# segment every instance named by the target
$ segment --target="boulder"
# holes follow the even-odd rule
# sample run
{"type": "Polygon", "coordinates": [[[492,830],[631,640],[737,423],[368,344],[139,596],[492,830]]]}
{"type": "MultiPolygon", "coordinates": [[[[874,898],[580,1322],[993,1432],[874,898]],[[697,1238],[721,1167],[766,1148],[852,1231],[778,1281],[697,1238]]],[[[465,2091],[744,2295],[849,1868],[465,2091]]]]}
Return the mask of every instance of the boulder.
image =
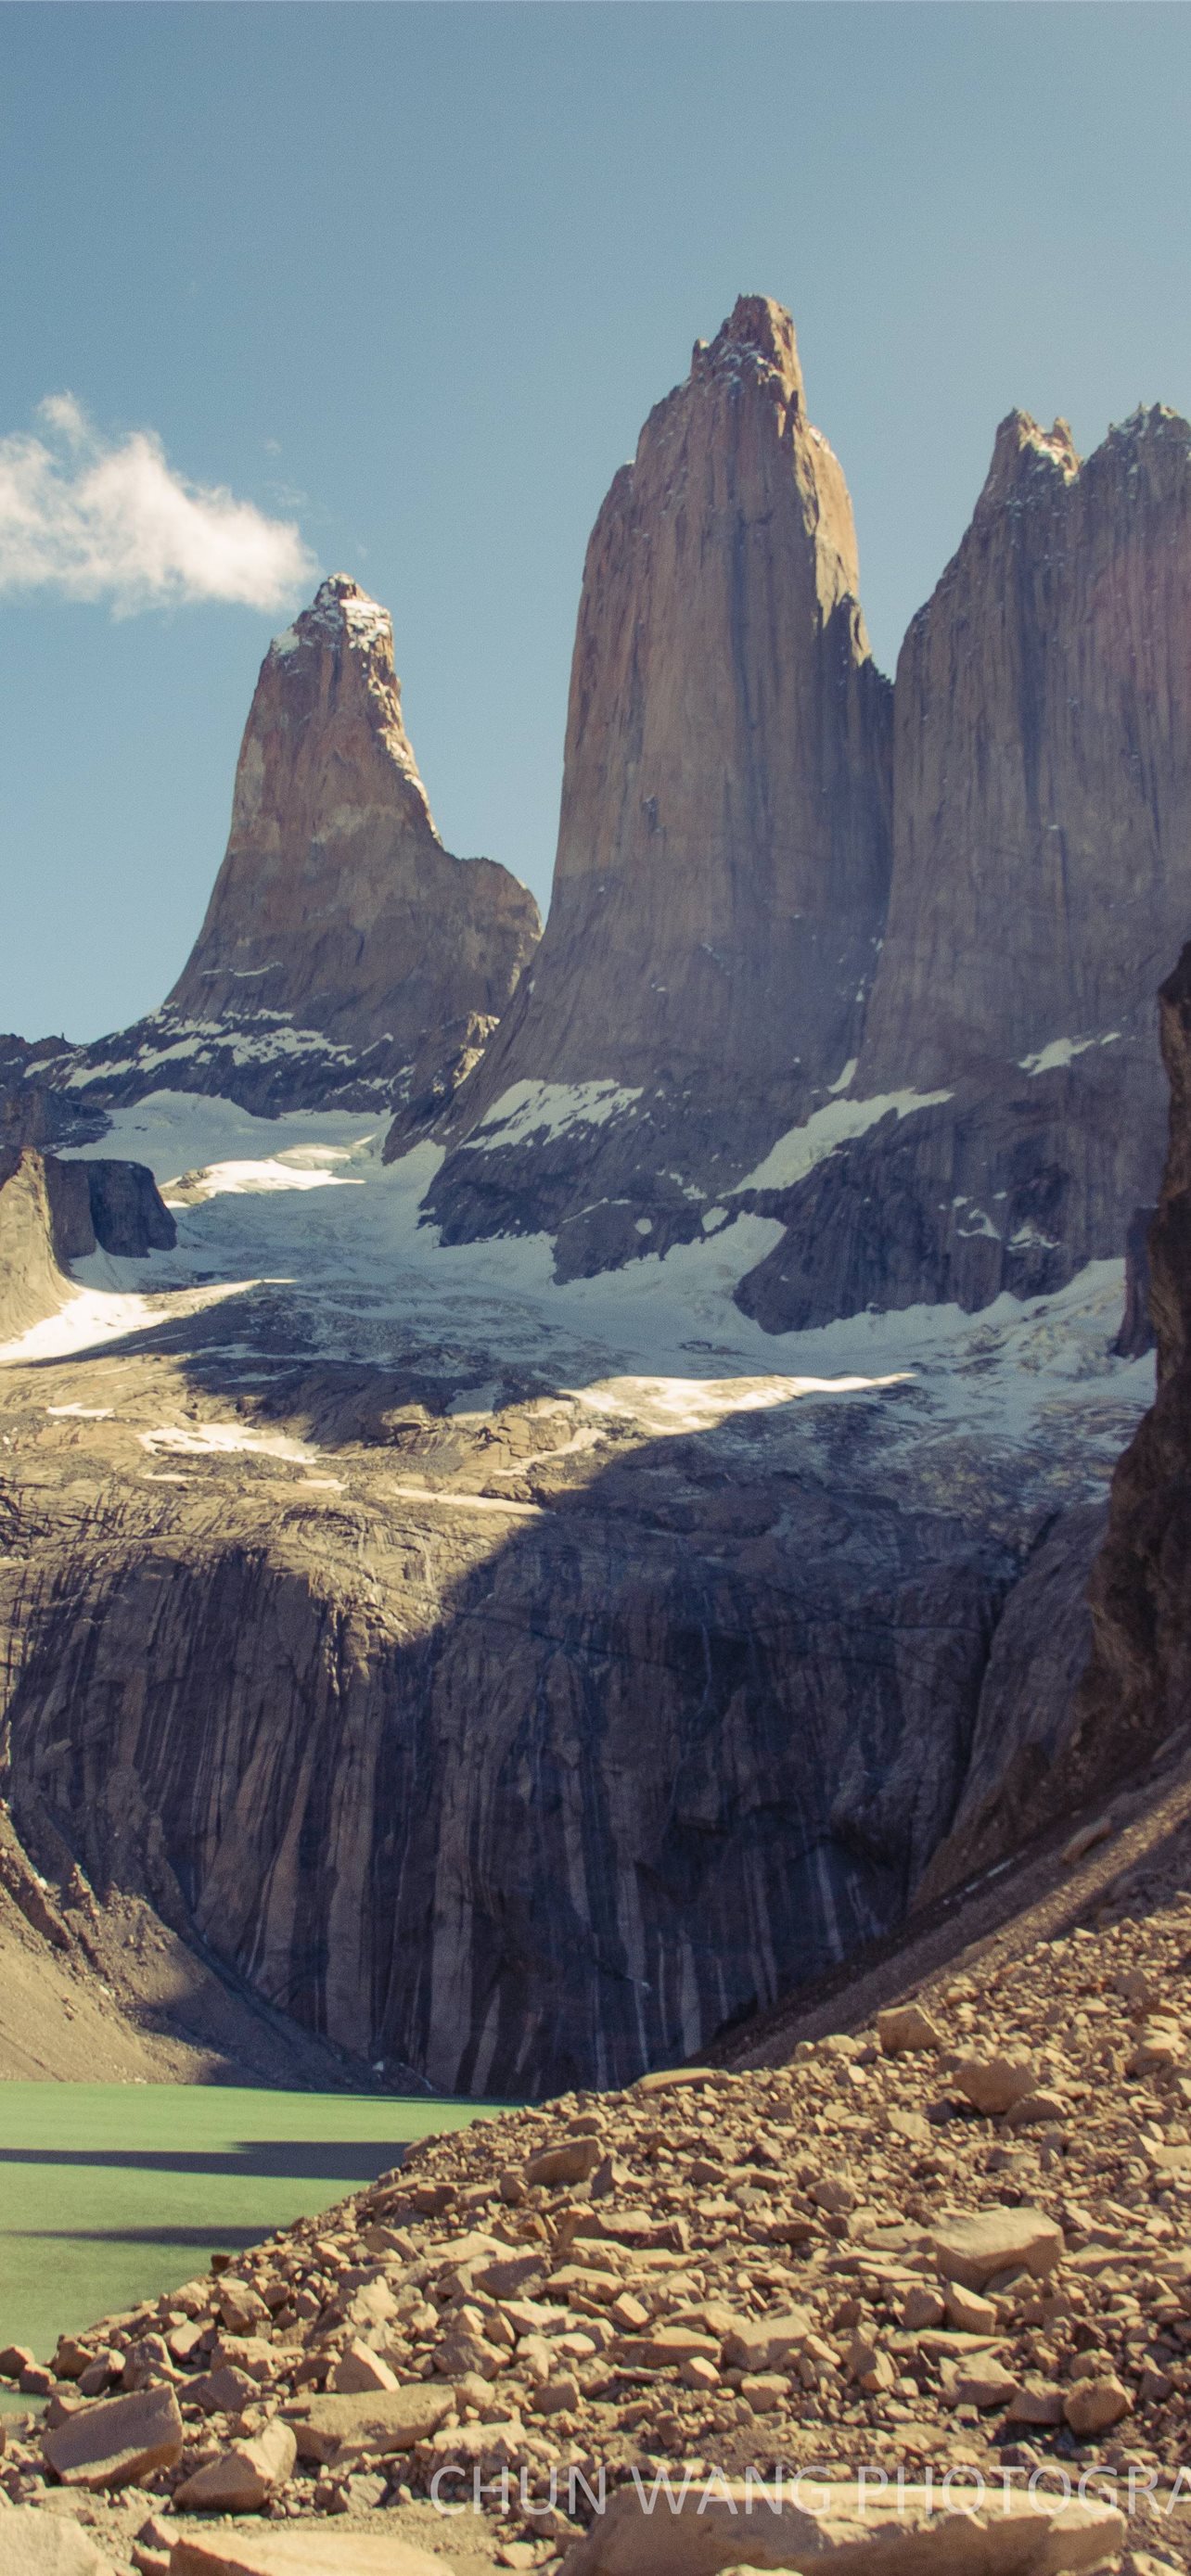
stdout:
{"type": "Polygon", "coordinates": [[[996,2116],[1009,2112],[1020,2099],[1037,2090],[1038,2081],[1037,2070],[1028,2059],[996,2056],[990,2058],[970,2057],[961,2061],[954,2071],[951,2081],[977,2110],[985,2115],[996,2116]]]}
{"type": "Polygon", "coordinates": [[[400,2384],[397,2375],[381,2355],[366,2344],[357,2339],[349,2343],[334,2365],[330,2376],[329,2387],[337,2393],[362,2394],[382,2390],[395,2391],[400,2384]]]}
{"type": "Polygon", "coordinates": [[[174,2491],[174,2510],[237,2513],[258,2511],[292,2473],[296,2458],[296,2441],[291,2425],[275,2417],[258,2436],[234,2444],[198,2469],[174,2491]]]}
{"type": "Polygon", "coordinates": [[[1094,2377],[1083,2378],[1072,2388],[1064,2400],[1063,2413],[1069,2428],[1080,2438],[1103,2432],[1122,2420],[1133,2408],[1133,2397],[1113,2372],[1109,2371],[1094,2377]]]}
{"type": "Polygon", "coordinates": [[[169,2576],[455,2576],[450,2562],[442,2555],[417,2548],[390,2534],[337,2529],[322,2522],[315,2527],[191,2534],[174,2541],[169,2564],[169,2576]]]}
{"type": "Polygon", "coordinates": [[[979,2291],[995,2274],[1021,2267],[1039,2278],[1046,2278],[1063,2256],[1065,2240],[1060,2226],[1039,2209],[996,2207],[969,2213],[948,2214],[934,2227],[932,2242],[940,2276],[979,2291]]]}
{"type": "Polygon", "coordinates": [[[812,2474],[785,2484],[780,2509],[774,2512],[759,2487],[731,2486],[727,2495],[694,2479],[678,2510],[631,2488],[622,2490],[563,2560],[562,2576],[715,2576],[725,2568],[830,2570],[838,2564],[841,2576],[1053,2576],[1095,2567],[1123,2545],[1125,2517],[1107,2504],[1074,2502],[1055,2510],[1053,2498],[1012,2496],[1005,2507],[999,2493],[970,2512],[935,2491],[909,2486],[885,2500],[881,2472],[873,2472],[867,2484],[822,2482],[812,2474]]]}
{"type": "Polygon", "coordinates": [[[417,2382],[374,2394],[330,2394],[311,2399],[286,2411],[295,2434],[300,2459],[321,2463],[334,2460],[341,2453],[365,2452],[380,2457],[408,2450],[437,2430],[454,2407],[454,2389],[442,2384],[417,2382]]]}
{"type": "Polygon", "coordinates": [[[114,2576],[113,2563],[90,2534],[73,2519],[29,2506],[4,2511],[0,2506],[0,2563],[6,2576],[114,2576]]]}
{"type": "Polygon", "coordinates": [[[47,2468],[61,2483],[93,2489],[117,2488],[140,2481],[159,2469],[171,2467],[180,2458],[183,2446],[183,2425],[173,2387],[158,2383],[129,2394],[84,2404],[69,2419],[43,2434],[42,2451],[47,2468]]]}
{"type": "Polygon", "coordinates": [[[878,2013],[876,2025],[879,2044],[886,2055],[894,2055],[914,2051],[934,2051],[942,2046],[941,2035],[935,2023],[921,2006],[913,2002],[890,2007],[878,2013]]]}

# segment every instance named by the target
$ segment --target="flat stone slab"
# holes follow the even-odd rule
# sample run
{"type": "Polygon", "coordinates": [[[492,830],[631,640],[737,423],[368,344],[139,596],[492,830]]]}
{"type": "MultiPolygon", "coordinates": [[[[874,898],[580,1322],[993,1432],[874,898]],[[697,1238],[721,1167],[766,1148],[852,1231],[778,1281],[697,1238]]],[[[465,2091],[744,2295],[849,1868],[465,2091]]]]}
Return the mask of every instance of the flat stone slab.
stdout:
{"type": "Polygon", "coordinates": [[[252,2532],[232,2531],[180,2538],[173,2544],[169,2565],[170,2576],[455,2576],[449,2560],[383,2534],[337,2531],[322,2524],[315,2528],[252,2532]]]}
{"type": "Polygon", "coordinates": [[[902,2498],[884,2499],[874,2484],[865,2495],[856,2482],[829,2484],[808,2473],[795,2493],[792,2480],[777,2511],[744,2484],[709,2490],[694,2480],[678,2511],[671,2511],[662,2495],[651,2513],[636,2490],[622,2490],[563,2561],[562,2576],[718,2576],[722,2569],[788,2570],[839,2571],[839,2576],[1066,2576],[1066,2571],[1090,2570],[1124,2546],[1125,2517],[1109,2505],[1071,2503],[1056,2509],[1055,2498],[1013,2496],[1006,2510],[998,2488],[977,2510],[959,2510],[925,2488],[906,2488],[902,2498]]]}
{"type": "Polygon", "coordinates": [[[389,2391],[315,2396],[300,2408],[285,2408],[285,2419],[293,2426],[299,2458],[322,2464],[342,2452],[363,2451],[382,2457],[410,2449],[434,2433],[455,2406],[454,2387],[440,2382],[415,2382],[389,2391]]]}
{"type": "Polygon", "coordinates": [[[978,2291],[999,2272],[1022,2268],[1039,2277],[1046,2277],[1062,2258],[1066,2244],[1061,2228],[1040,2209],[995,2207],[974,2212],[944,2216],[931,2232],[939,2274],[978,2291]]]}
{"type": "Polygon", "coordinates": [[[173,2386],[158,2384],[108,2400],[89,2402],[43,2436],[42,2451],[46,2465],[62,2483],[96,2490],[121,2487],[178,2462],[183,2448],[183,2426],[173,2386]]]}
{"type": "Polygon", "coordinates": [[[88,2533],[70,2516],[30,2507],[19,2507],[6,2511],[0,2508],[0,2563],[6,2576],[114,2576],[111,2562],[88,2533]]]}

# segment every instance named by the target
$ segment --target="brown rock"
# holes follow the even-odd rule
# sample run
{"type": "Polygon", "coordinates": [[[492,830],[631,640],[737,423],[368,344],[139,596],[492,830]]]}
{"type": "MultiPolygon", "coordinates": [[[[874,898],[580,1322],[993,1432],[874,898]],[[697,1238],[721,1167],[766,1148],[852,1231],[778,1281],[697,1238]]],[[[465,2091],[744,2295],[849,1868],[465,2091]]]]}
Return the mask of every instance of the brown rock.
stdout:
{"type": "Polygon", "coordinates": [[[927,2012],[915,2002],[891,2007],[878,2013],[876,2026],[879,2042],[884,2053],[891,2056],[913,2051],[934,2051],[941,2047],[942,2039],[938,2028],[927,2012]]]}
{"type": "Polygon", "coordinates": [[[1062,2389],[1040,2378],[1027,2376],[1019,2386],[1007,2410],[1008,2421],[1043,2426],[1056,2426],[1064,2420],[1064,2393],[1062,2389]]]}
{"type": "Polygon", "coordinates": [[[933,2241],[938,2270],[943,2278],[978,2290],[999,2273],[1020,2267],[1044,2279],[1062,2258],[1064,2240],[1061,2228],[1042,2211],[1027,2207],[1010,2209],[998,2207],[947,2216],[935,2226],[933,2241]]]}
{"type": "Polygon", "coordinates": [[[382,2457],[409,2449],[438,2429],[453,2406],[453,2391],[440,2384],[419,2382],[371,2395],[330,2394],[305,2401],[300,2412],[288,2409],[301,2459],[320,2463],[334,2460],[341,2452],[363,2451],[382,2457]]]}
{"type": "Polygon", "coordinates": [[[1061,2094],[1048,2089],[1041,2089],[1022,2096],[1013,2105],[1007,2116],[1007,2126],[1012,2129],[1060,2124],[1070,2116],[1069,2106],[1061,2094]]]}
{"type": "Polygon", "coordinates": [[[28,2506],[5,2510],[0,2505],[0,2563],[6,2576],[114,2576],[112,2562],[89,2533],[81,2529],[75,2520],[28,2506]]]}
{"type": "Polygon", "coordinates": [[[585,2136],[565,2140],[530,2157],[525,2167],[525,2181],[532,2186],[557,2186],[577,2183],[588,2178],[601,2160],[602,2149],[597,2138],[585,2136]]]}
{"type": "MultiPolygon", "coordinates": [[[[702,2332],[697,2327],[681,2325],[662,2325],[634,2339],[633,2353],[643,2367],[660,2369],[679,2365],[698,2356],[715,2366],[720,2359],[720,2339],[702,2332]]],[[[729,2358],[743,2360],[743,2355],[733,2349],[729,2358]]]]}
{"type": "Polygon", "coordinates": [[[184,2393],[187,2402],[200,2408],[205,2413],[238,2413],[246,2406],[258,2402],[260,2397],[260,2384],[245,2371],[224,2364],[209,2372],[198,2375],[184,2382],[184,2393]]]}
{"type": "Polygon", "coordinates": [[[998,2320],[995,2304],[953,2280],[948,2285],[945,2304],[948,2320],[953,2327],[971,2334],[990,2334],[995,2332],[998,2320]]]}
{"type": "MultiPolygon", "coordinates": [[[[500,1015],[536,942],[539,924],[533,897],[508,872],[488,860],[460,861],[443,850],[403,723],[389,616],[348,577],[337,573],[265,657],[239,755],[229,844],[196,945],[166,1004],[165,1020],[241,1028],[267,1056],[273,1015],[344,1050],[348,1073],[363,1055],[390,1084],[401,1069],[416,1088],[433,1091],[463,1047],[500,1015]]],[[[237,1081],[234,1051],[228,1063],[212,1061],[209,1078],[237,1081]]],[[[203,1087],[193,1058],[179,1070],[203,1087]]]]}
{"type": "Polygon", "coordinates": [[[981,2113],[994,2116],[1010,2111],[1015,2103],[1038,2088],[1037,2070],[1028,2059],[999,2056],[987,2059],[974,2057],[963,2060],[954,2071],[952,2082],[981,2113]]]}
{"type": "Polygon", "coordinates": [[[1066,2421],[1074,2433],[1081,2438],[1106,2430],[1132,2411],[1133,2401],[1128,2391],[1113,2373],[1080,2380],[1065,2397],[1063,2410],[1066,2421]]]}
{"type": "Polygon", "coordinates": [[[183,2427],[174,2390],[166,2385],[154,2385],[130,2395],[90,2403],[43,2436],[42,2451],[47,2467],[62,2483],[96,2489],[116,2488],[135,2483],[158,2469],[172,2466],[182,2454],[183,2427]]]}
{"type": "Polygon", "coordinates": [[[296,2458],[296,2442],[292,2426],[275,2417],[259,2435],[235,2444],[198,2469],[174,2491],[173,2510],[238,2513],[258,2511],[292,2473],[296,2458]]]}
{"type": "Polygon", "coordinates": [[[444,2556],[414,2547],[387,2533],[338,2530],[321,2523],[314,2527],[194,2534],[174,2541],[169,2576],[455,2576],[450,2562],[444,2556]]]}
{"type": "Polygon", "coordinates": [[[1019,2382],[1012,2372],[991,2357],[978,2363],[970,2364],[958,2371],[951,2383],[951,2393],[957,2405],[972,2404],[982,2411],[1008,2408],[1018,2394],[1019,2382]]]}
{"type": "Polygon", "coordinates": [[[783,2362],[796,2352],[813,2325],[809,2309],[800,2307],[784,2312],[773,2312],[754,2318],[739,2317],[723,2333],[723,2350],[726,2363],[755,2372],[765,2372],[783,2362]]]}
{"type": "Polygon", "coordinates": [[[250,2337],[259,2333],[261,2328],[269,2324],[269,2311],[264,2301],[252,2286],[227,2273],[219,2279],[216,2289],[216,2302],[222,2323],[228,2333],[238,2336],[250,2337]]]}
{"type": "Polygon", "coordinates": [[[559,2372],[545,2380],[536,2388],[532,2400],[533,2412],[547,2416],[565,2412],[572,2413],[579,2407],[581,2394],[578,2381],[571,2372],[559,2372]]]}
{"type": "Polygon", "coordinates": [[[973,2511],[948,2505],[938,2492],[910,2486],[884,2501],[875,2476],[867,2487],[804,2478],[795,2503],[787,2482],[778,2510],[743,2486],[707,2493],[695,2478],[676,2511],[650,2511],[651,2499],[630,2487],[620,2491],[563,2560],[563,2576],[716,2576],[724,2568],[743,2568],[742,2547],[754,2569],[839,2568],[849,2576],[1058,2576],[1058,2571],[1093,2569],[1121,2548],[1125,2535],[1125,2517],[1108,2504],[1073,2501],[1060,2510],[1047,2498],[997,2494],[973,2511]]]}
{"type": "Polygon", "coordinates": [[[399,2385],[398,2377],[381,2355],[359,2340],[350,2342],[334,2365],[330,2375],[329,2386],[336,2392],[358,2394],[383,2390],[395,2390],[399,2385]]]}

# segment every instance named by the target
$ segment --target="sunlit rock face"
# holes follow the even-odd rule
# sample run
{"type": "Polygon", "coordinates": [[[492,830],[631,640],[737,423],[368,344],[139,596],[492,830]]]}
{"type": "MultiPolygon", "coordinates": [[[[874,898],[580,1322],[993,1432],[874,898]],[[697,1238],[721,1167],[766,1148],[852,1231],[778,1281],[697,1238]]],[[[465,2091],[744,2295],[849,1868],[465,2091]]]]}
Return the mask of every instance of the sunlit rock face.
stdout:
{"type": "Polygon", "coordinates": [[[859,605],[855,530],[842,468],[808,415],[792,323],[778,304],[747,296],[643,427],[634,461],[615,476],[588,547],[572,669],[559,842],[549,923],[533,967],[460,1104],[459,1143],[434,1194],[434,1211],[455,1239],[495,1228],[561,1227],[560,1267],[581,1270],[698,1230],[698,1210],[834,1082],[857,1049],[888,889],[891,691],[872,664],[859,605]]]}
{"type": "Polygon", "coordinates": [[[508,871],[486,859],[458,860],[442,846],[404,726],[390,615],[345,575],[333,575],[264,659],[240,751],[228,848],[193,952],[161,1011],[119,1036],[82,1051],[54,1076],[106,1105],[158,1084],[225,1094],[266,1112],[313,1104],[399,1103],[414,1121],[440,1107],[494,1028],[536,943],[540,924],[534,898],[508,871]]]}
{"type": "Polygon", "coordinates": [[[888,916],[849,1100],[931,1100],[930,1110],[874,1126],[820,1162],[799,1187],[749,1202],[785,1219],[789,1233],[741,1292],[750,1313],[777,1330],[863,1309],[951,1299],[975,1308],[1005,1289],[1023,1297],[1062,1285],[1087,1259],[1123,1256],[1134,1212],[1155,1200],[1166,1126],[1153,997],[1191,922],[1191,429],[1174,412],[1140,411],[1081,465],[1062,421],[1047,433],[1020,412],[1001,425],[987,482],[960,548],[903,643],[895,688],[894,859],[888,916]]]}

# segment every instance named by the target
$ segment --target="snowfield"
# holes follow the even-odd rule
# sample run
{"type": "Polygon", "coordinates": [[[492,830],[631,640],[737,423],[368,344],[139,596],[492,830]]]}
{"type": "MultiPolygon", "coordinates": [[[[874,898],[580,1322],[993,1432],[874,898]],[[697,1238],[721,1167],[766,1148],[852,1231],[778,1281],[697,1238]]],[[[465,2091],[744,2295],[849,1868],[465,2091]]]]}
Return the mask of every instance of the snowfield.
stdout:
{"type": "MultiPolygon", "coordinates": [[[[1123,1264],[1093,1263],[1062,1293],[1021,1303],[1006,1295],[974,1317],[948,1306],[866,1314],[811,1331],[771,1337],[733,1305],[732,1289],[782,1235],[776,1221],[742,1214],[702,1240],[594,1279],[556,1286],[545,1235],[446,1248],[420,1213],[441,1155],[423,1145],[388,1167],[381,1161],[385,1121],[367,1113],[302,1113],[264,1121],[226,1100],[163,1091],[113,1114],[111,1129],[83,1154],[125,1155],[150,1165],[178,1222],[177,1249],[132,1263],[100,1253],[75,1266],[76,1290],[59,1311],[0,1353],[4,1360],[62,1357],[228,1300],[248,1359],[256,1346],[244,1318],[267,1288],[274,1355],[280,1315],[299,1355],[382,1363],[424,1348],[448,1355],[458,1370],[458,1412],[474,1418],[499,1404],[501,1365],[549,1375],[560,1393],[579,1393],[594,1417],[622,1411],[659,1437],[710,1428],[730,1417],[795,1403],[893,1407],[889,1430],[900,1440],[959,1430],[1001,1449],[1075,1431],[1104,1469],[1153,1395],[1153,1360],[1119,1361],[1109,1354],[1123,1305],[1123,1264]]],[[[819,1115],[837,1141],[844,1114],[911,1103],[833,1104],[819,1115]]],[[[182,1435],[162,1428],[160,1448],[182,1435]]]]}

